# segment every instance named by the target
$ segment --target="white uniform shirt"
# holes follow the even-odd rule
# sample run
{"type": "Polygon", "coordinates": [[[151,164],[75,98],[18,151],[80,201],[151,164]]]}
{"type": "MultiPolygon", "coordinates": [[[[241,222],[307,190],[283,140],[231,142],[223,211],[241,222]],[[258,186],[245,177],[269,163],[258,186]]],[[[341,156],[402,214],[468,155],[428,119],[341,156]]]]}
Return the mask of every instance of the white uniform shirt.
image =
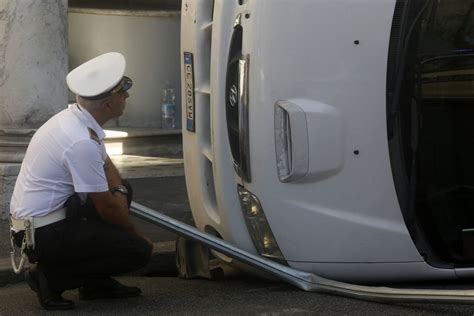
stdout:
{"type": "Polygon", "coordinates": [[[62,207],[67,199],[75,192],[81,193],[94,192],[104,192],[109,190],[104,169],[104,162],[107,156],[103,140],[105,133],[89,112],[77,104],[73,104],[68,108],[55,115],[37,130],[29,145],[18,176],[11,201],[10,212],[14,218],[20,219],[31,216],[43,216],[62,207]]]}

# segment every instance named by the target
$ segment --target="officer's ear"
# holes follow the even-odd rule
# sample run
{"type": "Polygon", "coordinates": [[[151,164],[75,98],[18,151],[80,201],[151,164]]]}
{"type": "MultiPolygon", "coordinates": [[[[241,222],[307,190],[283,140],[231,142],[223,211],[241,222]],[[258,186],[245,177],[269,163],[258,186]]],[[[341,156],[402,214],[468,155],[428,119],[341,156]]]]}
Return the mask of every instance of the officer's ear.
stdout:
{"type": "Polygon", "coordinates": [[[102,107],[107,110],[112,110],[112,105],[113,107],[112,101],[110,97],[109,97],[105,99],[104,99],[102,103],[102,107]]]}

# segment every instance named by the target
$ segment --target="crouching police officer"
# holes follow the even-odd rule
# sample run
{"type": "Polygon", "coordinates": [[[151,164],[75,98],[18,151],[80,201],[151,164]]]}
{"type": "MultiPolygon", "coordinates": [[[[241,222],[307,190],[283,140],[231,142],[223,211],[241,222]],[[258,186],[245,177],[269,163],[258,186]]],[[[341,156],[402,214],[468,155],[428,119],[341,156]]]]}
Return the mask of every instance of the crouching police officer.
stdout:
{"type": "Polygon", "coordinates": [[[152,249],[151,241],[136,229],[129,218],[129,207],[131,199],[131,188],[123,182],[115,166],[107,155],[103,141],[105,134],[102,127],[109,120],[122,115],[132,80],[124,75],[126,64],[125,58],[119,53],[111,52],[97,57],[79,66],[68,74],[67,83],[71,91],[77,95],[77,102],[48,120],[34,135],[27,150],[15,187],[11,203],[11,227],[13,239],[20,248],[23,244],[30,263],[37,263],[25,271],[25,277],[32,290],[36,292],[41,306],[48,310],[74,308],[74,302],[61,298],[62,291],[79,288],[79,299],[93,299],[138,296],[141,292],[139,288],[124,286],[110,276],[138,269],[148,263],[152,249]]]}

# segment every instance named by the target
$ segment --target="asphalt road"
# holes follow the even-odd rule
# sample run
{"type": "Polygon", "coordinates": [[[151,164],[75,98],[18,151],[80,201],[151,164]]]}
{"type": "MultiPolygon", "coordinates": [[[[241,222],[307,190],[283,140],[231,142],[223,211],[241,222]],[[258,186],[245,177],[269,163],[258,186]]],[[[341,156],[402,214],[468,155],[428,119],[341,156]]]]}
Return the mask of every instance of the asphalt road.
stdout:
{"type": "Polygon", "coordinates": [[[74,300],[76,304],[76,310],[65,312],[55,312],[43,311],[39,306],[33,292],[23,283],[7,286],[0,290],[0,315],[60,315],[180,315],[385,315],[474,315],[474,306],[464,305],[406,304],[385,304],[361,301],[340,297],[300,291],[288,285],[249,277],[240,277],[227,278],[221,281],[197,280],[186,280],[171,278],[121,277],[123,283],[140,286],[143,291],[143,296],[136,298],[116,300],[88,301],[79,301],[77,291],[69,291],[65,293],[65,297],[74,300]]]}
{"type": "MultiPolygon", "coordinates": [[[[77,290],[65,292],[65,297],[76,301],[76,309],[68,312],[51,312],[42,310],[38,303],[35,295],[24,282],[0,288],[0,316],[13,315],[134,315],[221,315],[225,314],[236,315],[410,315],[474,315],[474,305],[401,304],[384,304],[360,301],[346,298],[315,293],[304,292],[283,283],[277,283],[243,275],[225,278],[219,281],[199,280],[184,280],[172,277],[121,277],[120,280],[127,284],[140,286],[144,293],[141,297],[123,300],[110,300],[86,302],[78,300],[77,290]]],[[[136,201],[163,212],[185,222],[192,224],[188,201],[186,196],[183,176],[163,178],[135,179],[131,181],[135,189],[136,201]]],[[[171,241],[175,239],[175,235],[150,224],[136,220],[139,227],[155,241],[171,241]]],[[[474,288],[466,281],[459,286],[462,288],[474,288]]],[[[438,286],[444,288],[444,284],[438,286]]]]}
{"type": "MultiPolygon", "coordinates": [[[[190,207],[186,192],[185,179],[181,176],[176,177],[159,177],[149,178],[129,179],[134,191],[133,196],[134,201],[151,208],[180,221],[190,225],[194,225],[190,207]]],[[[132,216],[132,220],[141,231],[155,242],[159,242],[176,240],[176,235],[157,226],[132,216]]]]}

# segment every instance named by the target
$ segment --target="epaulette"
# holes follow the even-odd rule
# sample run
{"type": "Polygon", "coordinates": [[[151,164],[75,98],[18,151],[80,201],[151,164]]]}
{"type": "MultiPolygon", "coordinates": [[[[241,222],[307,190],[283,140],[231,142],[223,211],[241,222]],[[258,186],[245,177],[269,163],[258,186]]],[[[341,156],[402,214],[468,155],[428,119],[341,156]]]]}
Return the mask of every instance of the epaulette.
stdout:
{"type": "Polygon", "coordinates": [[[91,139],[95,141],[99,144],[101,144],[100,140],[97,134],[92,128],[88,127],[89,135],[91,139]]]}

